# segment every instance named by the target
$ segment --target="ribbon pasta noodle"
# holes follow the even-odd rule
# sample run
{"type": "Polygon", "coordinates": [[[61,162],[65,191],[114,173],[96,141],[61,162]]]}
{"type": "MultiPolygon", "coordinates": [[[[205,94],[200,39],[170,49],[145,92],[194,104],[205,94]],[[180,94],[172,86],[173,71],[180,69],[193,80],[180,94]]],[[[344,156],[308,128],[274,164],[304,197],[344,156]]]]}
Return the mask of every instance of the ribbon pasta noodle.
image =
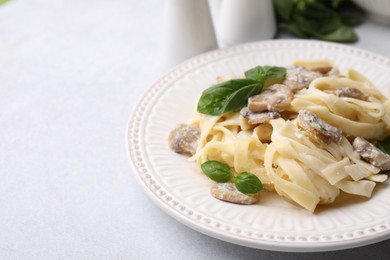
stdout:
{"type": "Polygon", "coordinates": [[[372,193],[377,182],[383,182],[387,180],[387,175],[382,173],[380,168],[364,160],[351,143],[354,137],[360,137],[370,140],[381,140],[390,134],[390,104],[385,97],[370,81],[357,71],[349,70],[343,75],[339,74],[337,68],[328,61],[296,61],[295,64],[310,69],[331,66],[336,75],[329,75],[315,79],[308,86],[294,93],[294,97],[288,108],[281,113],[281,117],[262,124],[249,124],[247,119],[238,112],[231,112],[216,116],[201,114],[191,123],[200,128],[200,136],[197,149],[190,159],[200,164],[210,160],[216,160],[227,164],[236,172],[246,171],[255,174],[261,181],[265,189],[269,191],[275,191],[287,200],[313,212],[318,204],[328,204],[334,202],[341,192],[367,197],[371,197],[372,193]],[[296,116],[302,109],[314,114],[327,123],[341,130],[342,134],[339,142],[322,143],[306,133],[300,126],[296,116]],[[339,96],[335,94],[341,88],[356,89],[366,97],[361,99],[345,96],[339,96]]]}

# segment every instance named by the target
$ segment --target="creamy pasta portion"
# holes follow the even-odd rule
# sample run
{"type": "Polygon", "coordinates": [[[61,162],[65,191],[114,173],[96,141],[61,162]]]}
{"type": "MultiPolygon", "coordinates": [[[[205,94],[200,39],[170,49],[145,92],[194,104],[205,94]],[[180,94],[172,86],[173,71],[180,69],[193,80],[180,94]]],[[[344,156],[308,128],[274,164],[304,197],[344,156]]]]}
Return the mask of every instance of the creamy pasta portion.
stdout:
{"type": "MultiPolygon", "coordinates": [[[[363,75],[351,69],[341,74],[337,67],[328,60],[317,61],[295,61],[293,66],[286,67],[286,73],[280,82],[264,87],[260,93],[249,97],[247,105],[239,110],[226,112],[219,115],[208,115],[199,113],[198,117],[172,131],[169,139],[171,148],[177,152],[190,154],[190,161],[195,161],[200,165],[208,161],[217,161],[228,165],[235,173],[248,172],[257,176],[265,190],[276,193],[285,199],[314,213],[318,204],[331,204],[342,192],[370,198],[376,185],[387,180],[386,171],[390,169],[390,156],[376,147],[376,141],[385,139],[390,133],[390,103],[380,91],[363,75]]],[[[257,194],[242,194],[230,187],[213,186],[222,196],[217,198],[235,203],[248,204],[258,201],[250,199],[250,203],[241,203],[231,198],[235,196],[252,197],[257,194]],[[235,194],[226,194],[234,190],[235,194]]],[[[238,77],[230,76],[218,79],[224,81],[238,77]]]]}

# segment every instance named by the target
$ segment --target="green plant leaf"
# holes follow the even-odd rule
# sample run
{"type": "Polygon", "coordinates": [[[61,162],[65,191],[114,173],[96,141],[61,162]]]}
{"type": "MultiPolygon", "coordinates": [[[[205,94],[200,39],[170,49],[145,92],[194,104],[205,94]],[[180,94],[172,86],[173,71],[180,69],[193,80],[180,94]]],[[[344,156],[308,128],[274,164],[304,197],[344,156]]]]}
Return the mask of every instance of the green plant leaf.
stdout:
{"type": "Polygon", "coordinates": [[[355,33],[352,28],[348,27],[349,26],[342,25],[342,26],[338,28],[334,31],[327,34],[316,34],[316,37],[322,40],[337,42],[346,42],[350,43],[355,42],[359,39],[355,33]]]}
{"type": "Polygon", "coordinates": [[[378,142],[377,144],[378,148],[384,152],[385,153],[390,154],[390,136],[387,137],[383,140],[378,142]]]}
{"type": "Polygon", "coordinates": [[[329,41],[340,42],[354,42],[359,39],[351,27],[361,24],[362,20],[359,15],[342,15],[340,10],[344,10],[353,11],[357,10],[350,0],[291,0],[287,1],[279,0],[274,0],[274,8],[280,18],[282,18],[277,21],[283,25],[279,28],[284,28],[294,35],[301,38],[309,38],[311,37],[329,41]]]}
{"type": "Polygon", "coordinates": [[[311,3],[306,5],[306,10],[297,10],[293,15],[293,21],[300,27],[302,31],[314,37],[314,33],[318,33],[323,34],[328,33],[335,30],[342,25],[341,20],[337,13],[332,10],[323,4],[318,2],[314,2],[316,3],[311,3]]]}
{"type": "Polygon", "coordinates": [[[339,7],[340,7],[341,4],[344,4],[342,3],[346,1],[344,0],[331,0],[331,7],[337,9],[339,7]]]}
{"type": "Polygon", "coordinates": [[[251,69],[244,72],[246,78],[262,82],[264,82],[264,87],[267,87],[273,84],[282,83],[286,74],[286,69],[282,67],[268,66],[258,66],[256,67],[251,69]]]}
{"type": "Polygon", "coordinates": [[[245,194],[254,194],[262,190],[262,184],[258,177],[255,175],[247,172],[243,172],[238,174],[235,178],[235,185],[237,189],[241,192],[245,194]]]}
{"type": "Polygon", "coordinates": [[[303,32],[297,24],[293,22],[289,22],[287,25],[287,30],[294,35],[300,38],[309,38],[310,35],[307,34],[303,32]]]}
{"type": "Polygon", "coordinates": [[[245,72],[246,79],[236,79],[220,83],[209,88],[204,91],[203,92],[197,104],[197,111],[204,114],[217,116],[229,112],[238,110],[246,106],[248,102],[248,98],[261,93],[263,86],[268,86],[274,84],[279,83],[283,80],[286,73],[286,69],[281,67],[263,66],[264,67],[259,66],[245,72]]]}
{"type": "Polygon", "coordinates": [[[290,20],[290,16],[293,9],[293,4],[292,0],[273,0],[273,4],[276,12],[279,17],[285,21],[289,21],[290,20]]]}
{"type": "Polygon", "coordinates": [[[211,87],[205,90],[202,94],[198,102],[197,111],[200,113],[211,115],[220,115],[224,113],[238,110],[245,106],[246,106],[249,97],[260,93],[262,89],[262,83],[254,80],[248,79],[235,79],[218,84],[211,87]]]}
{"type": "Polygon", "coordinates": [[[214,160],[210,160],[202,164],[201,167],[202,171],[211,179],[216,182],[225,183],[223,182],[228,182],[234,175],[232,169],[226,164],[214,160]]]}
{"type": "Polygon", "coordinates": [[[363,18],[359,16],[345,15],[341,15],[341,19],[342,23],[348,26],[349,26],[353,27],[362,24],[364,20],[363,18]]]}

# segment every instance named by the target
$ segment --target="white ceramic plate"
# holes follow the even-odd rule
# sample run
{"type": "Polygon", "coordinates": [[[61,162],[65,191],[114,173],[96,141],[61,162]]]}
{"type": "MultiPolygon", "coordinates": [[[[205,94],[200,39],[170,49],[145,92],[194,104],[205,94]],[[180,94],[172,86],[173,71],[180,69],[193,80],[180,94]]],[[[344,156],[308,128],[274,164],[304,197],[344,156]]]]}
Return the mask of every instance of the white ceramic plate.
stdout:
{"type": "Polygon", "coordinates": [[[177,124],[187,121],[195,116],[197,99],[203,90],[212,84],[217,76],[233,73],[240,76],[246,70],[257,65],[290,65],[294,59],[312,59],[325,58],[333,60],[341,70],[352,68],[359,70],[371,79],[382,91],[390,86],[390,60],[370,52],[342,45],[314,41],[294,40],[277,40],[252,43],[210,52],[190,60],[178,66],[151,87],[136,107],[131,117],[128,132],[129,153],[135,174],[150,197],[166,212],[189,227],[216,238],[245,246],[263,249],[282,251],[319,251],[336,250],[365,245],[390,238],[390,190],[389,183],[379,184],[370,200],[345,196],[332,205],[318,208],[313,215],[306,210],[288,203],[275,194],[263,192],[259,204],[247,206],[231,204],[214,199],[208,192],[213,182],[200,172],[194,162],[189,162],[187,157],[172,152],[167,146],[167,135],[177,124]]]}

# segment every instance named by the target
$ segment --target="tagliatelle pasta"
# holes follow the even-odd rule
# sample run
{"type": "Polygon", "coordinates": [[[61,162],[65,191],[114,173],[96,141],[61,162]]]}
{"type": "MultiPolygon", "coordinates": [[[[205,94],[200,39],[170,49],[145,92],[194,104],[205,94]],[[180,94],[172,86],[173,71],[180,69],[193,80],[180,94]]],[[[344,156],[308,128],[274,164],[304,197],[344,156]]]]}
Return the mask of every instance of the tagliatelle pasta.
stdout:
{"type": "Polygon", "coordinates": [[[308,89],[301,90],[295,97],[291,105],[291,109],[296,112],[305,109],[315,113],[330,124],[340,128],[346,134],[354,136],[361,136],[370,139],[380,139],[384,137],[386,128],[385,123],[382,119],[386,113],[386,108],[384,104],[385,98],[378,90],[365,83],[357,82],[349,78],[329,78],[323,77],[312,82],[308,89]],[[367,101],[347,97],[341,98],[325,92],[339,89],[341,87],[354,88],[359,90],[368,97],[367,101]]]}
{"type": "Polygon", "coordinates": [[[196,161],[200,165],[207,161],[214,160],[228,164],[236,173],[245,171],[255,174],[261,181],[266,190],[273,191],[288,200],[312,212],[314,211],[318,204],[331,204],[341,192],[367,197],[371,197],[377,182],[385,182],[388,176],[382,172],[380,167],[367,160],[354,146],[353,139],[358,136],[369,140],[381,140],[390,134],[390,104],[382,93],[366,78],[356,71],[350,70],[343,74],[338,73],[338,69],[329,61],[298,61],[294,64],[319,71],[331,66],[324,75],[311,81],[307,88],[295,90],[293,99],[287,108],[280,112],[280,117],[264,123],[252,124],[248,123],[248,119],[238,112],[230,112],[217,116],[201,114],[190,123],[201,130],[196,151],[190,159],[196,161]],[[313,134],[301,125],[297,116],[303,110],[313,114],[333,127],[340,130],[342,134],[337,141],[328,142],[328,139],[313,138],[313,134]]]}

